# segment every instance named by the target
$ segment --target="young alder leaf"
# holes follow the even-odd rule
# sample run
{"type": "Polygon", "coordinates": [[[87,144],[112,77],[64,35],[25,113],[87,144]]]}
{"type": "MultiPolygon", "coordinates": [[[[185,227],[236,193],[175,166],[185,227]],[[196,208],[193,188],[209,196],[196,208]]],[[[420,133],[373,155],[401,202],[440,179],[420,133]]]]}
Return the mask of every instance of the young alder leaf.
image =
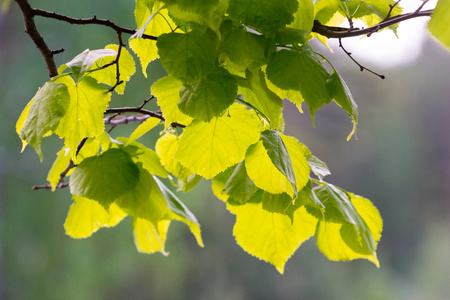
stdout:
{"type": "Polygon", "coordinates": [[[87,49],[81,53],[74,58],[69,62],[62,65],[58,70],[60,74],[65,68],[69,67],[76,81],[79,81],[85,74],[95,63],[99,59],[110,56],[117,56],[117,51],[110,49],[105,49],[91,50],[87,49]]]}
{"type": "Polygon", "coordinates": [[[74,202],[71,206],[64,224],[66,234],[73,238],[86,238],[90,236],[102,227],[114,227],[126,217],[126,213],[121,210],[118,206],[113,203],[109,208],[108,211],[96,201],[83,197],[73,195],[74,202]]]}
{"type": "Polygon", "coordinates": [[[342,107],[347,114],[352,118],[353,128],[352,132],[350,134],[347,139],[348,141],[352,136],[356,131],[356,127],[358,123],[358,112],[356,103],[354,101],[350,91],[346,84],[342,78],[337,72],[338,71],[333,71],[332,75],[328,79],[326,83],[331,96],[338,105],[342,107]]]}
{"type": "MultiPolygon", "coordinates": [[[[389,0],[365,0],[358,3],[354,1],[347,1],[346,6],[347,4],[351,17],[354,19],[361,19],[367,27],[373,26],[381,22],[387,15],[390,10],[391,12],[391,16],[399,15],[402,11],[402,9],[399,5],[395,5],[397,1],[389,0]],[[391,9],[391,6],[395,6],[391,9]]],[[[346,12],[343,10],[344,6],[340,6],[340,11],[342,15],[346,16],[346,12]]],[[[398,23],[389,27],[395,31],[398,27],[398,23]]]]}
{"type": "MultiPolygon", "coordinates": [[[[149,63],[159,57],[158,53],[158,49],[155,40],[140,38],[133,38],[129,40],[130,48],[134,51],[139,58],[141,63],[142,72],[146,78],[147,76],[147,72],[146,70],[149,63]]],[[[163,9],[157,14],[153,18],[149,23],[146,28],[144,34],[153,36],[158,37],[164,33],[172,32],[172,30],[176,28],[175,24],[169,16],[167,10],[163,9]]],[[[141,11],[141,9],[137,4],[135,13],[136,17],[136,21],[139,29],[143,25],[152,12],[148,9],[142,22],[136,13],[136,11],[141,11]]]]}
{"type": "MultiPolygon", "coordinates": [[[[53,132],[59,124],[60,120],[66,113],[69,106],[70,98],[67,86],[63,84],[54,82],[47,82],[37,93],[33,99],[30,106],[25,109],[28,110],[26,119],[19,131],[20,138],[24,141],[24,145],[28,144],[32,146],[42,161],[41,142],[42,138],[47,134],[53,132]]],[[[23,121],[20,118],[18,123],[23,121]]]]}
{"type": "Polygon", "coordinates": [[[290,101],[295,104],[300,113],[303,113],[302,107],[301,107],[304,100],[302,95],[299,91],[295,90],[284,90],[275,85],[269,80],[266,81],[268,89],[272,91],[276,94],[276,95],[282,99],[286,99],[290,101]]]}
{"type": "Polygon", "coordinates": [[[147,220],[133,217],[132,220],[133,232],[135,245],[138,251],[141,253],[151,254],[156,252],[160,252],[166,257],[169,253],[165,251],[165,243],[167,238],[167,234],[171,220],[163,220],[155,224],[147,220]]]}
{"type": "Polygon", "coordinates": [[[272,130],[266,130],[261,133],[261,140],[265,149],[266,149],[268,155],[272,162],[276,167],[289,181],[294,191],[295,196],[297,196],[297,187],[296,180],[294,172],[293,167],[289,153],[278,131],[272,130]]]}
{"type": "Polygon", "coordinates": [[[149,172],[150,174],[165,178],[169,176],[167,172],[162,165],[159,156],[151,149],[146,147],[140,143],[136,142],[130,142],[129,139],[122,137],[118,137],[117,140],[122,143],[126,145],[122,150],[126,151],[132,158],[136,164],[141,163],[143,168],[149,172]]]}
{"type": "Polygon", "coordinates": [[[213,70],[216,60],[216,47],[212,40],[205,34],[199,31],[195,30],[187,33],[171,33],[163,34],[158,37],[157,44],[161,62],[168,74],[180,80],[185,84],[194,83],[200,80],[213,70]]]}
{"type": "Polygon", "coordinates": [[[187,126],[192,121],[192,117],[189,116],[182,113],[177,104],[181,101],[180,95],[180,91],[183,86],[182,82],[178,80],[171,76],[167,76],[158,80],[153,84],[151,88],[151,92],[157,99],[157,103],[160,107],[163,114],[165,118],[165,129],[167,129],[174,121],[187,126]]]}
{"type": "Polygon", "coordinates": [[[128,144],[133,142],[135,141],[158,125],[160,121],[159,119],[155,118],[148,118],[135,129],[130,136],[130,137],[127,142],[128,144]]]}
{"type": "Polygon", "coordinates": [[[234,29],[228,34],[223,43],[223,49],[232,62],[241,66],[245,69],[246,68],[253,64],[260,66],[267,63],[267,57],[266,48],[267,40],[264,36],[255,34],[247,31],[244,29],[234,29]]]}
{"type": "Polygon", "coordinates": [[[75,160],[77,147],[81,140],[86,137],[95,137],[100,135],[104,130],[103,114],[107,107],[111,96],[107,89],[98,84],[95,79],[85,76],[83,79],[76,83],[68,76],[56,78],[54,81],[66,85],[70,96],[70,103],[66,113],[61,119],[58,126],[54,132],[65,139],[65,144],[70,150],[71,157],[75,160]]]}
{"type": "MultiPolygon", "coordinates": [[[[321,24],[328,25],[328,23],[336,13],[339,9],[339,0],[319,0],[315,2],[314,7],[314,20],[318,20],[321,24]]],[[[332,24],[335,25],[340,25],[338,24],[332,24]]]]}
{"type": "Polygon", "coordinates": [[[294,190],[292,184],[286,177],[274,164],[270,158],[264,146],[262,141],[260,141],[250,146],[246,154],[245,161],[246,168],[248,175],[255,185],[268,192],[274,194],[280,194],[284,192],[288,194],[292,197],[294,197],[294,190]]]}
{"type": "Polygon", "coordinates": [[[314,19],[314,10],[313,1],[309,0],[298,0],[299,6],[298,10],[294,13],[294,18],[293,22],[289,24],[290,29],[291,28],[296,29],[303,31],[309,32],[312,30],[314,19]]]}
{"type": "Polygon", "coordinates": [[[273,34],[278,30],[289,24],[294,20],[293,15],[298,10],[298,4],[297,0],[280,0],[276,1],[270,0],[230,0],[228,13],[231,17],[236,19],[248,26],[253,27],[266,34],[273,34]]]}
{"type": "Polygon", "coordinates": [[[212,118],[221,116],[225,111],[235,100],[237,93],[237,84],[235,78],[225,69],[221,67],[217,67],[204,78],[197,83],[181,88],[180,95],[181,100],[178,104],[179,109],[184,113],[194,118],[209,122],[212,118]]]}
{"type": "Polygon", "coordinates": [[[248,110],[242,105],[236,103],[229,107],[228,113],[223,116],[215,118],[209,122],[205,122],[198,120],[194,120],[190,125],[186,127],[183,134],[180,138],[179,145],[174,157],[184,166],[207,179],[210,179],[219,173],[243,160],[248,147],[260,138],[261,123],[256,115],[253,111],[248,110]]]}
{"type": "Polygon", "coordinates": [[[245,71],[246,77],[246,81],[240,81],[240,92],[244,97],[245,101],[250,104],[259,112],[269,119],[270,124],[272,128],[281,130],[284,125],[282,117],[282,111],[283,107],[282,100],[273,92],[267,87],[265,76],[263,72],[259,69],[252,71],[248,69],[245,71]]]}
{"type": "Polygon", "coordinates": [[[430,22],[428,24],[428,29],[433,36],[440,41],[447,50],[450,50],[450,26],[448,26],[448,22],[450,19],[450,0],[439,0],[432,14],[430,22]]]}
{"type": "Polygon", "coordinates": [[[237,165],[228,168],[224,171],[218,174],[213,178],[212,177],[211,184],[212,190],[215,196],[219,199],[225,202],[227,202],[227,201],[229,197],[224,190],[225,185],[230,178],[233,173],[235,168],[237,165]]]}
{"type": "Polygon", "coordinates": [[[248,176],[246,170],[244,160],[238,164],[229,178],[226,182],[222,190],[235,201],[240,203],[244,203],[248,201],[256,192],[258,188],[251,180],[248,176]]]}
{"type": "Polygon", "coordinates": [[[236,215],[236,222],[233,229],[233,234],[236,238],[236,242],[248,253],[275,266],[278,271],[283,274],[285,264],[302,243],[314,235],[317,220],[306,212],[303,208],[298,209],[294,214],[294,223],[288,217],[280,214],[267,212],[262,207],[262,203],[245,203],[247,204],[237,206],[227,205],[228,210],[232,213],[236,215]]]}
{"type": "MultiPolygon", "coordinates": [[[[28,117],[29,111],[34,101],[34,98],[30,100],[24,109],[19,117],[17,122],[16,123],[16,132],[19,137],[20,137],[20,133],[22,129],[25,124],[28,117]]],[[[22,141],[22,147],[21,152],[23,152],[27,144],[27,142],[23,140],[22,141]]]]}
{"type": "Polygon", "coordinates": [[[118,198],[136,187],[139,180],[140,173],[138,168],[129,155],[125,151],[118,149],[110,149],[100,155],[86,158],[75,169],[70,177],[70,192],[75,195],[88,198],[97,201],[106,208],[118,198]]]}
{"type": "Polygon", "coordinates": [[[200,247],[205,247],[202,240],[200,226],[194,214],[177,198],[175,194],[166,187],[158,178],[154,177],[154,181],[155,180],[166,199],[169,210],[164,219],[176,220],[180,221],[186,224],[196,239],[197,243],[200,247]]]}
{"type": "Polygon", "coordinates": [[[288,50],[281,50],[275,54],[269,62],[266,70],[268,79],[277,86],[286,90],[295,90],[300,91],[309,108],[312,119],[314,120],[315,111],[331,100],[329,93],[326,87],[326,81],[329,76],[328,72],[324,67],[321,62],[317,61],[313,55],[306,51],[299,52],[288,50]]]}
{"type": "Polygon", "coordinates": [[[369,239],[368,232],[373,240],[373,249],[369,250],[363,243],[369,243],[360,237],[354,237],[355,232],[351,233],[349,229],[343,231],[343,227],[348,225],[337,224],[320,221],[317,227],[316,234],[317,245],[321,251],[328,259],[338,261],[347,261],[362,258],[367,259],[379,267],[379,262],[376,255],[376,250],[377,244],[381,236],[382,226],[382,220],[378,211],[369,200],[363,198],[349,193],[352,203],[360,215],[367,227],[365,234],[369,239]],[[352,241],[349,243],[350,238],[352,241]]]}
{"type": "MultiPolygon", "coordinates": [[[[90,70],[89,76],[95,78],[99,83],[103,83],[111,86],[115,86],[117,82],[117,66],[114,64],[104,68],[102,67],[113,62],[117,58],[112,56],[107,56],[97,61],[90,70]],[[95,71],[95,69],[99,69],[95,71]]],[[[126,82],[130,80],[131,76],[135,73],[136,69],[133,57],[130,54],[124,47],[122,47],[118,63],[119,64],[120,80],[124,81],[113,89],[119,94],[123,94],[126,84],[126,82]]],[[[110,49],[116,51],[118,54],[119,45],[107,45],[104,49],[110,49]]]]}
{"type": "Polygon", "coordinates": [[[115,202],[119,207],[129,215],[133,217],[149,220],[154,224],[156,224],[165,216],[168,211],[167,201],[150,173],[141,166],[138,166],[139,170],[139,178],[136,187],[116,199],[115,202]]]}

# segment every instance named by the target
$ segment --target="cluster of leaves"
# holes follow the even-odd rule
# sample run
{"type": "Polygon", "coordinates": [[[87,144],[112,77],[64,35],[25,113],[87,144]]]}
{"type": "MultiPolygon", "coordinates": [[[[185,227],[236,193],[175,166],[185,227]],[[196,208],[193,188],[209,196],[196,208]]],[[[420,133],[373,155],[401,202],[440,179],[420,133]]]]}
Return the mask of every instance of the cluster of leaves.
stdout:
{"type": "MultiPolygon", "coordinates": [[[[87,238],[100,228],[115,226],[128,215],[132,218],[135,243],[139,251],[147,253],[165,252],[165,243],[170,221],[179,220],[189,227],[199,245],[203,246],[198,220],[163,182],[169,182],[186,192],[194,187],[202,178],[210,179],[214,193],[237,218],[233,232],[238,244],[247,252],[274,265],[279,272],[283,273],[285,263],[304,241],[315,235],[318,247],[329,259],[341,261],[364,258],[378,265],[376,250],[381,235],[382,221],[378,211],[369,200],[345,191],[323,180],[330,173],[326,165],[295,138],[284,135],[283,98],[293,102],[301,112],[301,104],[305,102],[313,119],[315,112],[325,104],[334,101],[349,115],[354,125],[353,134],[358,121],[357,107],[343,79],[321,54],[314,52],[308,43],[314,36],[326,43],[326,38],[312,32],[315,19],[326,25],[339,25],[345,20],[361,19],[368,27],[377,24],[389,14],[393,16],[401,14],[401,8],[392,0],[365,0],[361,1],[319,0],[314,5],[312,0],[168,0],[164,1],[136,0],[135,17],[138,29],[128,44],[140,60],[142,71],[145,76],[149,62],[159,58],[168,75],[150,86],[150,94],[156,98],[162,113],[160,118],[148,118],[127,137],[112,137],[105,129],[104,115],[108,108],[112,91],[124,95],[126,84],[136,71],[133,57],[121,43],[93,51],[87,50],[59,68],[59,74],[43,86],[25,108],[17,123],[17,132],[25,145],[30,144],[42,159],[41,142],[44,137],[55,134],[64,139],[64,147],[59,153],[47,177],[52,189],[62,186],[62,179],[69,176],[69,187],[74,200],[65,223],[66,233],[75,238],[87,238]],[[153,150],[136,141],[150,130],[163,131],[153,150]]],[[[448,14],[442,8],[440,25],[448,14]]]]}

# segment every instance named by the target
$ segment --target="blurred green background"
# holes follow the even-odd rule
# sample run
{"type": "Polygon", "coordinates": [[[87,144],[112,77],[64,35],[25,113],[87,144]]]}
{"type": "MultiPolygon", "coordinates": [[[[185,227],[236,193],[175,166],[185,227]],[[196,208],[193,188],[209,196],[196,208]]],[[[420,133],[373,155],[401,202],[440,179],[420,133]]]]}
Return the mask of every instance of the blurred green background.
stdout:
{"type": "MultiPolygon", "coordinates": [[[[74,240],[65,235],[63,225],[71,201],[68,190],[48,191],[31,191],[32,185],[43,184],[56,152],[63,144],[57,137],[46,138],[43,145],[44,161],[40,163],[37,155],[29,148],[20,155],[21,143],[15,132],[15,123],[22,110],[41,85],[49,79],[40,53],[25,33],[20,12],[13,1],[7,14],[0,15],[0,133],[0,299],[296,299],[448,299],[450,292],[450,133],[450,55],[434,41],[427,39],[421,57],[407,66],[380,70],[388,77],[384,81],[366,72],[360,73],[358,68],[338,50],[333,54],[324,52],[333,62],[349,86],[359,106],[360,122],[357,139],[345,142],[351,127],[350,119],[336,105],[331,104],[318,112],[313,129],[308,113],[300,114],[293,105],[285,103],[286,133],[295,136],[311,148],[314,154],[326,162],[333,174],[328,181],[372,200],[384,219],[383,235],[378,250],[381,269],[366,261],[330,262],[318,251],[313,238],[306,242],[287,263],[284,275],[279,275],[273,267],[250,256],[237,246],[232,235],[234,217],[226,211],[224,204],[212,195],[209,182],[204,181],[193,191],[179,196],[195,214],[202,226],[205,248],[199,248],[185,226],[175,223],[171,226],[167,243],[168,256],[139,254],[134,247],[130,220],[126,219],[115,228],[101,230],[88,239],[74,240]]],[[[36,18],[39,29],[52,49],[66,48],[65,52],[55,57],[59,66],[87,48],[96,49],[117,41],[114,32],[97,26],[71,26],[60,22],[36,18]]],[[[134,28],[133,1],[106,1],[93,0],[67,1],[42,0],[30,1],[31,5],[76,17],[108,18],[122,26],[134,28]]],[[[139,70],[127,88],[127,96],[113,98],[114,106],[137,105],[149,96],[149,85],[164,72],[156,62],[148,68],[149,78],[144,78],[139,70]]],[[[114,131],[114,135],[131,131],[133,124],[114,131]]],[[[154,136],[144,138],[149,146],[154,142],[154,136]]]]}

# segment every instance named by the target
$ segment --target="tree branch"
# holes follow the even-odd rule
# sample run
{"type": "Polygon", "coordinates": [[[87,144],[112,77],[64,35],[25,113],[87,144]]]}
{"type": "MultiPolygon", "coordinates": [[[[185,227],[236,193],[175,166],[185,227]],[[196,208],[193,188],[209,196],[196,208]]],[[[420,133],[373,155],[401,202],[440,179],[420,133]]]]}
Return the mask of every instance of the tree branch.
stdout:
{"type": "Polygon", "coordinates": [[[392,25],[411,19],[419,17],[426,17],[431,16],[433,10],[427,10],[423,11],[417,10],[414,12],[395,16],[384,20],[378,24],[370,27],[361,29],[357,28],[353,29],[348,28],[336,27],[327,26],[322,24],[316,19],[313,26],[312,31],[313,32],[320,34],[328,38],[335,38],[339,39],[364,35],[370,35],[380,30],[392,25]]]}
{"type": "Polygon", "coordinates": [[[58,75],[57,67],[53,58],[54,53],[55,55],[59,50],[55,51],[51,51],[42,36],[39,32],[37,28],[34,20],[35,12],[31,7],[27,0],[15,0],[19,7],[22,13],[24,21],[25,27],[25,31],[30,37],[33,41],[41,53],[44,59],[51,78],[58,75]]]}

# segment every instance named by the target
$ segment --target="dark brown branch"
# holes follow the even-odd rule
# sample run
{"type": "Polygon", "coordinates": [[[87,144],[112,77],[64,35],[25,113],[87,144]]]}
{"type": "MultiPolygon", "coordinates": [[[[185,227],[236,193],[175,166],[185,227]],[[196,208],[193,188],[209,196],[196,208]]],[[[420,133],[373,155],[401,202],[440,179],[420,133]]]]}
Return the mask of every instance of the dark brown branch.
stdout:
{"type": "MultiPolygon", "coordinates": [[[[71,24],[84,25],[94,24],[97,25],[102,25],[111,28],[119,33],[123,33],[132,34],[136,33],[136,30],[131,29],[120,26],[106,19],[99,19],[95,16],[91,18],[74,18],[70,17],[60,14],[39,9],[32,9],[34,15],[63,21],[71,24]]],[[[146,39],[157,40],[157,37],[149,35],[143,34],[142,38],[146,39]]],[[[15,1],[21,1],[17,0],[15,1]]]]}
{"type": "Polygon", "coordinates": [[[41,53],[45,61],[50,77],[53,77],[58,75],[57,67],[53,58],[55,52],[51,51],[41,35],[38,30],[35,23],[34,19],[35,11],[31,7],[29,3],[25,0],[15,0],[19,7],[22,13],[24,21],[25,27],[25,31],[30,37],[33,41],[41,53]]]}
{"type": "Polygon", "coordinates": [[[339,39],[339,46],[349,57],[353,62],[359,66],[361,72],[365,70],[381,78],[381,79],[385,79],[385,76],[377,73],[370,69],[362,65],[352,57],[352,53],[349,52],[343,47],[341,39],[339,39]]]}
{"type": "Polygon", "coordinates": [[[336,27],[332,27],[321,24],[318,20],[315,20],[313,25],[312,32],[318,33],[328,38],[335,38],[339,39],[364,35],[370,35],[380,30],[392,25],[411,19],[419,17],[426,17],[431,16],[433,10],[427,10],[423,11],[417,10],[415,12],[398,15],[385,20],[374,26],[370,27],[361,29],[355,28],[355,29],[336,27]]]}

